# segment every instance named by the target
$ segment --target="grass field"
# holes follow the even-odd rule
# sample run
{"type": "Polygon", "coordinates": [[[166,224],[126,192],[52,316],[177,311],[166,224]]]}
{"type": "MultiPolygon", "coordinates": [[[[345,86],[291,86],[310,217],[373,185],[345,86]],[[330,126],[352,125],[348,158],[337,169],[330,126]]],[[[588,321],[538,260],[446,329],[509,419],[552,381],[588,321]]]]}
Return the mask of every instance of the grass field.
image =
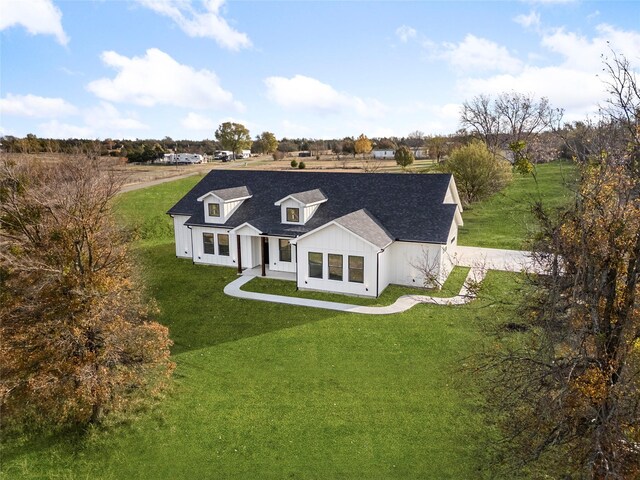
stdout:
{"type": "MultiPolygon", "coordinates": [[[[2,478],[121,479],[190,479],[261,478],[464,479],[494,476],[487,472],[488,447],[495,435],[490,420],[481,414],[483,402],[474,377],[464,368],[470,356],[491,341],[484,332],[487,325],[512,320],[519,286],[515,274],[489,272],[478,300],[457,308],[421,304],[404,313],[391,316],[366,316],[229,298],[222,293],[223,286],[237,276],[234,269],[193,265],[190,261],[175,259],[171,224],[164,212],[199,179],[189,178],[120,196],[117,210],[124,222],[135,225],[139,236],[134,248],[150,295],[157,299],[161,310],[159,320],[170,328],[176,367],[174,385],[164,401],[131,419],[80,435],[43,436],[2,439],[2,478]]],[[[475,211],[475,225],[483,225],[482,206],[475,211]]],[[[457,280],[444,288],[457,289],[457,280]]],[[[459,269],[454,279],[465,273],[459,269]]]]}
{"type": "Polygon", "coordinates": [[[484,201],[466,208],[463,214],[464,225],[459,231],[458,244],[469,246],[480,246],[494,248],[521,249],[526,248],[526,241],[535,230],[535,224],[531,211],[531,207],[535,201],[541,200],[549,209],[561,206],[567,202],[571,195],[571,187],[575,169],[570,162],[555,162],[550,164],[544,164],[537,167],[537,183],[534,177],[515,174],[513,182],[501,192],[484,201]]]}

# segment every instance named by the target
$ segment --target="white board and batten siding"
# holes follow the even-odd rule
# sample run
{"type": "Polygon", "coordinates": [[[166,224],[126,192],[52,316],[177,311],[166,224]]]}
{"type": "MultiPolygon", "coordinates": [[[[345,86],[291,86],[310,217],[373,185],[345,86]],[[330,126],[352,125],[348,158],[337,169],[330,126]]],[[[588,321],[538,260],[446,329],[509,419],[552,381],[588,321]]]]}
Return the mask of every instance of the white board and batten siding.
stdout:
{"type": "Polygon", "coordinates": [[[375,297],[377,284],[377,254],[379,250],[356,235],[343,228],[336,225],[331,225],[313,234],[301,239],[297,242],[298,256],[298,288],[302,289],[344,293],[354,295],[375,297]],[[364,257],[364,283],[348,282],[349,272],[348,259],[349,255],[364,257]],[[337,254],[343,256],[342,261],[343,269],[342,281],[329,279],[328,254],[337,254]],[[323,263],[322,267],[323,278],[310,278],[309,273],[309,265],[308,256],[309,252],[321,253],[323,257],[323,263]]]}
{"type": "Polygon", "coordinates": [[[425,287],[425,276],[421,270],[420,266],[424,264],[438,268],[441,262],[441,256],[442,246],[438,244],[433,244],[409,242],[396,241],[389,246],[385,252],[383,268],[381,268],[381,280],[384,280],[384,284],[394,284],[408,286],[425,287]]]}
{"type": "Polygon", "coordinates": [[[281,203],[281,222],[284,224],[304,224],[311,218],[318,208],[320,204],[309,205],[311,206],[306,206],[294,199],[290,198],[281,203]],[[300,221],[295,223],[287,221],[286,212],[288,208],[295,208],[299,209],[300,221]]]}
{"type": "Polygon", "coordinates": [[[228,220],[238,207],[242,204],[243,200],[238,200],[224,201],[213,194],[209,194],[204,201],[204,205],[205,223],[224,223],[228,220]],[[220,217],[213,217],[209,215],[209,204],[218,204],[220,211],[220,217]]]}
{"type": "Polygon", "coordinates": [[[192,253],[191,230],[184,224],[191,216],[179,215],[174,215],[173,218],[176,254],[176,256],[182,258],[192,258],[192,253]]]}
{"type": "MultiPolygon", "coordinates": [[[[269,258],[270,264],[269,266],[270,270],[283,272],[296,273],[296,245],[291,245],[291,262],[280,261],[279,238],[273,237],[269,237],[269,258]]],[[[285,238],[281,239],[288,241],[291,239],[285,238]]]]}
{"type": "Polygon", "coordinates": [[[205,264],[225,266],[237,266],[237,251],[235,235],[229,233],[229,230],[225,229],[194,226],[191,228],[193,239],[193,262],[199,264],[205,264]],[[210,254],[204,253],[204,244],[203,233],[214,233],[215,254],[210,254]],[[218,234],[228,234],[229,236],[229,255],[219,255],[218,234]]]}

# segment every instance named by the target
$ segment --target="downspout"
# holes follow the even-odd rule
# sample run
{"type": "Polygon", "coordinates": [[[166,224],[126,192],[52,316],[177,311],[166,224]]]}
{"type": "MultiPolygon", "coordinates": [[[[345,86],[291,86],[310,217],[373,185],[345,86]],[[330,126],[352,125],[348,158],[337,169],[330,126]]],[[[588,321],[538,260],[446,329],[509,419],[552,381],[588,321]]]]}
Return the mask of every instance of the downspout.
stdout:
{"type": "Polygon", "coordinates": [[[376,258],[377,258],[376,280],[376,298],[378,298],[379,294],[379,278],[380,274],[379,269],[380,268],[379,255],[385,250],[380,250],[377,254],[376,258]]]}
{"type": "Polygon", "coordinates": [[[237,256],[238,265],[237,270],[237,274],[240,275],[242,274],[242,264],[241,243],[241,239],[239,234],[236,234],[237,256]]]}
{"type": "Polygon", "coordinates": [[[190,230],[191,243],[192,251],[191,249],[192,259],[192,264],[196,265],[195,264],[194,255],[193,236],[193,233],[191,225],[186,227],[190,230]]]}
{"type": "Polygon", "coordinates": [[[298,285],[298,254],[297,243],[293,245],[296,251],[295,254],[296,263],[295,261],[295,269],[296,287],[296,291],[298,291],[299,290],[298,285]]]}

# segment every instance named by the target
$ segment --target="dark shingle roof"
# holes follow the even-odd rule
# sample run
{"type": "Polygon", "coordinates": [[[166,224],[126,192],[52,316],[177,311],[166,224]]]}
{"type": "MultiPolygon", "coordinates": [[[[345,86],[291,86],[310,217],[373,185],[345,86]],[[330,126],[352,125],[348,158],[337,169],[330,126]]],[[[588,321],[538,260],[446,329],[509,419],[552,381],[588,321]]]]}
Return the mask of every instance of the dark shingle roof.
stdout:
{"type": "Polygon", "coordinates": [[[320,189],[309,190],[309,191],[293,193],[290,196],[301,203],[307,205],[314,203],[320,202],[326,200],[327,198],[320,189]]]}
{"type": "Polygon", "coordinates": [[[247,197],[252,195],[249,189],[245,186],[241,186],[237,187],[227,188],[214,190],[211,192],[224,201],[247,197]]]}
{"type": "Polygon", "coordinates": [[[361,209],[336,219],[335,222],[381,249],[393,242],[393,238],[377,220],[365,209],[361,209]]]}
{"type": "Polygon", "coordinates": [[[227,228],[233,228],[248,222],[266,234],[273,235],[296,237],[356,211],[363,209],[381,225],[393,240],[432,243],[446,243],[457,206],[443,203],[450,180],[451,174],[371,174],[307,172],[221,170],[213,170],[167,212],[173,215],[189,215],[187,225],[212,225],[204,222],[204,210],[197,198],[210,191],[231,188],[240,185],[246,186],[254,196],[245,200],[224,225],[217,225],[227,228]],[[280,207],[273,204],[295,192],[303,192],[320,189],[328,200],[320,205],[312,218],[304,225],[281,224],[280,207]]]}

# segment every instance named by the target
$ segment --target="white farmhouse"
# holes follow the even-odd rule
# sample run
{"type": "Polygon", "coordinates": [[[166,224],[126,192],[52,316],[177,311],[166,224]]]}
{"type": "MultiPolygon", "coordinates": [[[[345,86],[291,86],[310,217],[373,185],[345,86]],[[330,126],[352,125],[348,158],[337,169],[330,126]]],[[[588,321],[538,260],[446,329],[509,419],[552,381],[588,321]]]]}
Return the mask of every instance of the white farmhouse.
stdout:
{"type": "Polygon", "coordinates": [[[444,282],[453,266],[446,252],[456,246],[458,227],[462,225],[462,209],[453,177],[448,174],[360,174],[346,173],[213,170],[167,212],[173,217],[177,257],[192,259],[194,263],[235,267],[239,273],[248,268],[260,267],[263,277],[273,272],[289,272],[294,274],[298,288],[376,297],[390,284],[424,286],[425,280],[424,263],[428,264],[438,282],[444,282]]]}

